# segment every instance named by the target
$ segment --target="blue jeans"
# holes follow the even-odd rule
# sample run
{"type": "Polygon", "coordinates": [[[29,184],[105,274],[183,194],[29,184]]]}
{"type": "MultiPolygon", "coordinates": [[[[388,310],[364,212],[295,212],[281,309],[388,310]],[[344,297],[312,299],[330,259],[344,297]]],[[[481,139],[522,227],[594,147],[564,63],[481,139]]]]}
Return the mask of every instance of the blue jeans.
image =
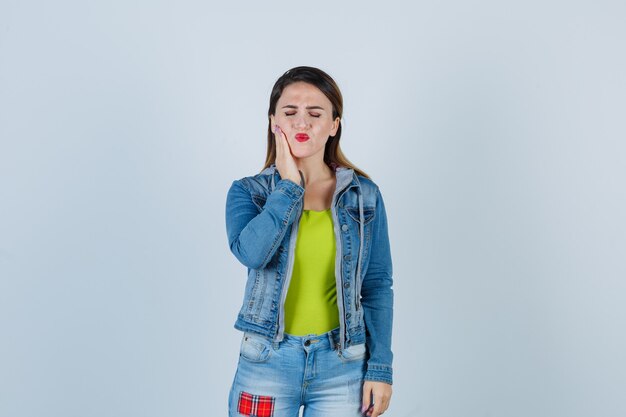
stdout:
{"type": "Polygon", "coordinates": [[[258,417],[298,417],[300,406],[304,406],[303,417],[361,417],[362,390],[367,360],[365,343],[354,345],[340,352],[337,348],[339,344],[339,327],[322,335],[295,336],[285,333],[283,342],[273,342],[264,336],[250,332],[244,332],[241,344],[238,365],[229,395],[229,417],[247,416],[258,417]]]}

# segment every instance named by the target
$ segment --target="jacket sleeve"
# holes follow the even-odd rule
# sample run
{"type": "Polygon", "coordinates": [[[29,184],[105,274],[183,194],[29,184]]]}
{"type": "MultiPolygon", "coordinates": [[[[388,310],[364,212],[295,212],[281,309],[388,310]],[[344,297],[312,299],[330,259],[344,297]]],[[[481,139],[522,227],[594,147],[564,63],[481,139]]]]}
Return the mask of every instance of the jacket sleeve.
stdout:
{"type": "Polygon", "coordinates": [[[366,328],[366,342],[368,347],[369,355],[365,380],[380,381],[392,384],[392,365],[393,355],[391,348],[393,314],[392,263],[386,213],[383,199],[379,189],[377,188],[375,215],[372,226],[370,257],[367,269],[361,287],[361,300],[366,328]]]}
{"type": "Polygon", "coordinates": [[[274,191],[269,195],[261,213],[253,202],[251,194],[245,185],[244,180],[234,180],[228,192],[226,202],[226,227],[230,250],[241,263],[249,268],[258,269],[264,268],[276,251],[289,226],[293,223],[303,199],[304,188],[289,179],[281,179],[276,184],[274,191]]]}

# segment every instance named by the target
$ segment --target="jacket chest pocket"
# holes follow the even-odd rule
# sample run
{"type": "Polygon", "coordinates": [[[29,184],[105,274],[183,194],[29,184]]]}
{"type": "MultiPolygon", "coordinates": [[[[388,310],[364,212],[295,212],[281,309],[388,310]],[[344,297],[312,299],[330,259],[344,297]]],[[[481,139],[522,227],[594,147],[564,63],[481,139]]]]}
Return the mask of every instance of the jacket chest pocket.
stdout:
{"type": "Polygon", "coordinates": [[[370,247],[372,223],[375,217],[375,209],[372,207],[364,207],[363,214],[363,225],[361,228],[361,221],[358,207],[346,207],[345,210],[347,214],[347,220],[352,223],[351,228],[353,230],[352,234],[356,240],[353,244],[353,249],[358,252],[361,240],[362,240],[364,244],[362,256],[363,260],[367,259],[370,247]],[[363,232],[364,236],[361,238],[360,233],[363,232]]]}
{"type": "MultiPolygon", "coordinates": [[[[371,207],[363,207],[364,226],[368,224],[374,219],[375,215],[375,208],[371,207]]],[[[358,207],[345,207],[346,212],[352,220],[358,224],[360,224],[360,216],[358,207]]]]}

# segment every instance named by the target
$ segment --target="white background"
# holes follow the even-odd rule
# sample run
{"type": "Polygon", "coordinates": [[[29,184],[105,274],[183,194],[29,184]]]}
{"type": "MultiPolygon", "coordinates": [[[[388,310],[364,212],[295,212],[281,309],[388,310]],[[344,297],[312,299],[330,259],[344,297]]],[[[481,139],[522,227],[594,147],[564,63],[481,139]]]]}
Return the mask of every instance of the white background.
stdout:
{"type": "Polygon", "coordinates": [[[372,176],[382,190],[388,212],[395,280],[394,379],[392,402],[386,417],[619,417],[626,415],[623,397],[626,380],[626,246],[625,75],[626,5],[620,1],[565,1],[313,2],[99,1],[0,1],[0,417],[175,417],[226,416],[227,395],[235,371],[241,334],[233,326],[243,295],[246,271],[228,250],[224,216],[226,191],[234,179],[259,172],[265,159],[268,96],[276,79],[291,66],[312,65],[327,71],[338,82],[345,99],[342,146],[349,159],[372,176]]]}

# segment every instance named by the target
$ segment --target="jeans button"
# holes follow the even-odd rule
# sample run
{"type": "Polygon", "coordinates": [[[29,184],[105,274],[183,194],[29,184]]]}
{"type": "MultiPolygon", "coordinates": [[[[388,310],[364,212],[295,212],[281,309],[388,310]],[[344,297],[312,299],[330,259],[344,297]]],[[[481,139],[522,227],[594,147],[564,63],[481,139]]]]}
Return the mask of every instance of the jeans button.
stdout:
{"type": "Polygon", "coordinates": [[[309,346],[311,344],[310,340],[306,340],[304,343],[305,346],[309,346]]]}

